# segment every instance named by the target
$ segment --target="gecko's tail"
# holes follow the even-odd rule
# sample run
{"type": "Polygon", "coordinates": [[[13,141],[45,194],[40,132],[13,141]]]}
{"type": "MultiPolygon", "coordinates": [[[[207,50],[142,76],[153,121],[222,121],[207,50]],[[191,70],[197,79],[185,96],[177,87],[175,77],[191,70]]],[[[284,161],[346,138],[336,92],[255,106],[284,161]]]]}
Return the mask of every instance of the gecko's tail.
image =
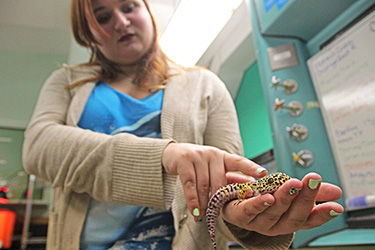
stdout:
{"type": "Polygon", "coordinates": [[[217,249],[216,236],[216,222],[218,217],[220,213],[220,211],[223,206],[223,204],[219,202],[217,202],[217,197],[214,195],[209,203],[208,207],[206,211],[206,221],[210,237],[213,247],[215,250],[217,249]]]}
{"type": "Polygon", "coordinates": [[[210,209],[210,206],[207,210],[206,215],[206,221],[211,241],[215,250],[216,250],[216,234],[215,232],[216,220],[218,216],[218,214],[214,212],[216,211],[212,209],[210,209]]]}
{"type": "Polygon", "coordinates": [[[210,200],[206,211],[206,221],[211,241],[215,250],[217,249],[216,236],[216,222],[221,210],[226,202],[235,198],[238,196],[238,193],[231,184],[229,184],[217,190],[210,200]]]}

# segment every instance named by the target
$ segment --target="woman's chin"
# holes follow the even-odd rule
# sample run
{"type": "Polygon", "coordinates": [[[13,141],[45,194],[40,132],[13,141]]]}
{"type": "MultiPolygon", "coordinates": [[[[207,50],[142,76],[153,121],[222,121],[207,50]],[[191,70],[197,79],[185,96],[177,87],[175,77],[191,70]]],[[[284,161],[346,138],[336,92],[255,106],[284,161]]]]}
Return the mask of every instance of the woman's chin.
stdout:
{"type": "Polygon", "coordinates": [[[112,60],[114,61],[121,65],[125,65],[123,66],[130,65],[128,66],[133,65],[139,63],[141,59],[144,55],[146,53],[135,53],[131,52],[133,53],[122,53],[116,56],[116,59],[112,60]]]}

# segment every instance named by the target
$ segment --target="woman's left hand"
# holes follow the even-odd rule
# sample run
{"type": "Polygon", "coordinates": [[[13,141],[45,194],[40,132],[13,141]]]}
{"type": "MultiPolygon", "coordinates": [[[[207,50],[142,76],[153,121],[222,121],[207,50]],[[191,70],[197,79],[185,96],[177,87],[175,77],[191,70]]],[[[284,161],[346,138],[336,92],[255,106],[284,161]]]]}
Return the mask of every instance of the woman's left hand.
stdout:
{"type": "Polygon", "coordinates": [[[232,224],[251,231],[255,231],[264,235],[272,236],[292,233],[302,229],[308,229],[320,226],[344,212],[344,208],[339,204],[332,201],[339,199],[342,194],[342,190],[336,185],[325,183],[321,183],[322,177],[315,173],[309,173],[301,181],[297,179],[292,179],[283,184],[274,194],[267,194],[245,200],[239,204],[235,205],[236,200],[230,202],[225,205],[222,212],[224,220],[232,224]],[[289,194],[291,189],[300,190],[293,195],[289,194]],[[317,206],[314,201],[325,201],[317,206]]]}

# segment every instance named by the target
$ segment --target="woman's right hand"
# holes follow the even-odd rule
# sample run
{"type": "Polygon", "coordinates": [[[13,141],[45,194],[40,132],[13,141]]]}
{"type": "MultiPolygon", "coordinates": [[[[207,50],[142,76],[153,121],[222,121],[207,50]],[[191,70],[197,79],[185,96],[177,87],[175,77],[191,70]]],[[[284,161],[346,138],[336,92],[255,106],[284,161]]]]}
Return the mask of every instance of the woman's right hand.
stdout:
{"type": "Polygon", "coordinates": [[[185,143],[169,143],[163,152],[162,163],[167,174],[179,175],[183,187],[188,209],[192,213],[196,220],[205,213],[209,199],[209,195],[214,193],[218,188],[227,184],[226,172],[240,172],[246,175],[258,178],[265,176],[267,172],[264,168],[242,156],[228,153],[227,152],[211,146],[207,146],[185,143]]]}

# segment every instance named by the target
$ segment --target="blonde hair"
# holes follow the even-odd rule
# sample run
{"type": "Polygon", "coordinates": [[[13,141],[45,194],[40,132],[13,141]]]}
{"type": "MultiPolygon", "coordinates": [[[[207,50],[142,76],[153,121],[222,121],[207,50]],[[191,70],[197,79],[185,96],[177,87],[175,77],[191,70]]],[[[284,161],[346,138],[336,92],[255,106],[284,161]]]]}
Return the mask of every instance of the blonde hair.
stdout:
{"type": "MultiPolygon", "coordinates": [[[[112,80],[116,78],[119,73],[123,73],[118,64],[107,59],[95,46],[98,42],[92,33],[89,27],[91,27],[100,33],[106,35],[105,32],[97,21],[93,13],[90,0],[72,0],[71,9],[71,24],[74,37],[78,44],[91,50],[91,55],[89,60],[85,65],[97,65],[101,67],[101,73],[96,77],[86,79],[76,82],[69,86],[69,88],[73,88],[86,83],[86,82],[98,80],[112,80]]],[[[154,17],[146,0],[143,1],[151,17],[154,33],[154,41],[149,51],[137,64],[138,68],[136,76],[133,80],[134,83],[140,86],[144,86],[149,76],[156,76],[158,84],[150,87],[150,91],[154,91],[165,87],[168,80],[172,75],[169,74],[170,64],[177,65],[167,57],[161,49],[158,42],[158,29],[154,17]]]]}

